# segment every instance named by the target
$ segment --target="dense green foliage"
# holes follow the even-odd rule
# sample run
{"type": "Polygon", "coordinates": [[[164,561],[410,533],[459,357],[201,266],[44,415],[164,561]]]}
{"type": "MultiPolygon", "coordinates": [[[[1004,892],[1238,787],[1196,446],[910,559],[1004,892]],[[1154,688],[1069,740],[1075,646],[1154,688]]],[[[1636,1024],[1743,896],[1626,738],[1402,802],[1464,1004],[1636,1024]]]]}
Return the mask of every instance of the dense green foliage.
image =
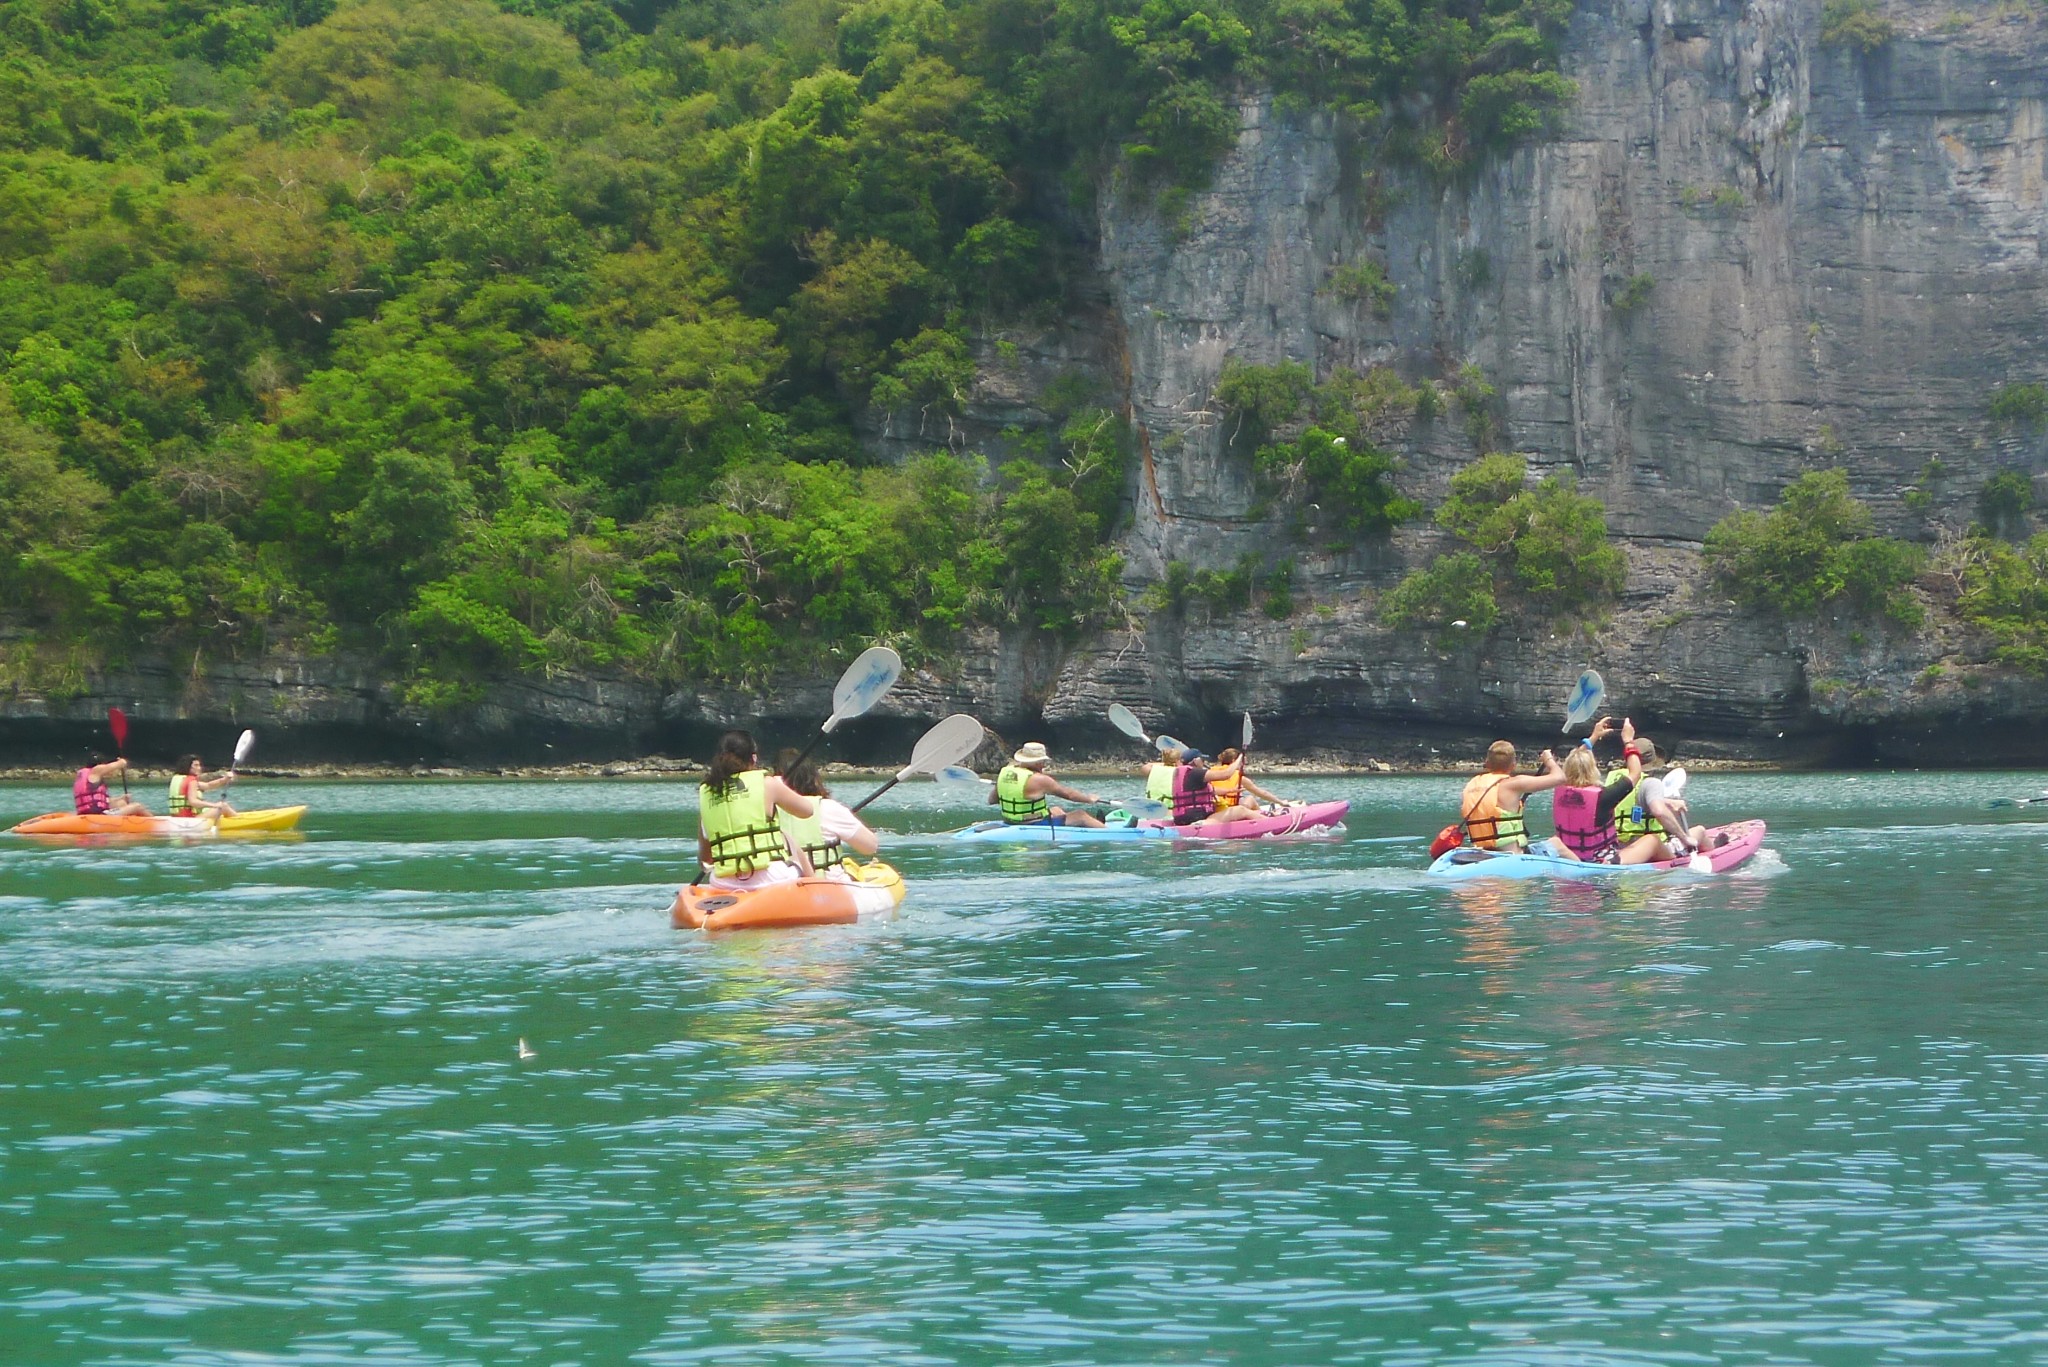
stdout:
{"type": "Polygon", "coordinates": [[[1995,643],[1995,658],[2039,674],[2048,674],[2048,534],[2041,534],[2019,547],[1988,538],[1977,538],[1962,548],[1961,591],[1957,606],[1962,619],[1988,633],[1995,643]]]}
{"type": "Polygon", "coordinates": [[[1820,40],[1825,44],[1851,46],[1867,54],[1887,45],[1897,33],[1891,20],[1878,13],[1872,0],[1825,0],[1820,40]]]}
{"type": "Polygon", "coordinates": [[[1767,514],[1745,511],[1729,516],[1709,531],[1705,554],[1729,593],[1741,602],[1791,615],[1810,614],[1838,601],[1859,612],[1884,615],[1904,626],[1917,625],[1925,614],[1907,590],[1926,563],[1923,551],[1905,542],[1874,536],[1871,511],[1851,494],[1846,474],[1837,468],[1806,473],[1784,490],[1777,507],[1767,514]]]}
{"type": "Polygon", "coordinates": [[[1988,406],[1990,415],[1996,421],[2013,424],[2040,424],[2048,421],[2048,386],[2035,383],[2016,383],[2002,386],[1993,396],[1988,406]]]}
{"type": "MultiPolygon", "coordinates": [[[[868,468],[857,433],[868,422],[943,444],[974,375],[969,339],[993,323],[1059,307],[1072,263],[1072,208],[1117,164],[1161,190],[1197,184],[1236,133],[1235,98],[1260,83],[1343,114],[1383,151],[1449,165],[1542,128],[1571,90],[1548,67],[1563,0],[1349,0],[638,0],[353,0],[206,6],[187,0],[0,0],[0,623],[49,649],[220,651],[343,642],[389,651],[425,701],[453,701],[490,671],[579,665],[748,678],[876,635],[937,649],[972,622],[1069,631],[1110,609],[1116,565],[1103,546],[1117,516],[1128,438],[1096,400],[1065,405],[1061,429],[994,467],[961,452],[898,468],[868,468]]],[[[1276,459],[1277,475],[1329,493],[1344,528],[1382,526],[1395,510],[1376,451],[1342,451],[1349,427],[1322,424],[1333,440],[1276,459]]]]}
{"type": "Polygon", "coordinates": [[[1399,493],[1392,482],[1399,462],[1383,444],[1418,418],[1422,390],[1406,384],[1390,368],[1380,367],[1362,375],[1340,370],[1319,386],[1307,366],[1289,361],[1266,367],[1234,361],[1227,363],[1215,390],[1215,400],[1228,412],[1232,444],[1252,448],[1252,465],[1267,492],[1289,503],[1310,523],[1344,536],[1378,535],[1421,512],[1421,505],[1399,493]]]}
{"type": "Polygon", "coordinates": [[[1980,490],[1977,502],[1979,515],[1985,527],[1992,535],[2012,540],[2024,539],[2028,514],[2034,502],[2032,481],[2024,471],[2006,468],[1987,478],[1980,490]]]}
{"type": "Polygon", "coordinates": [[[1604,509],[1596,498],[1578,493],[1571,477],[1553,474],[1528,488],[1526,464],[1520,455],[1494,452],[1453,476],[1448,497],[1436,512],[1436,523],[1471,548],[1439,559],[1405,578],[1383,603],[1382,618],[1395,626],[1443,628],[1458,619],[1479,631],[1499,620],[1502,599],[1546,613],[1578,617],[1614,599],[1626,581],[1625,556],[1607,538],[1604,509]]]}

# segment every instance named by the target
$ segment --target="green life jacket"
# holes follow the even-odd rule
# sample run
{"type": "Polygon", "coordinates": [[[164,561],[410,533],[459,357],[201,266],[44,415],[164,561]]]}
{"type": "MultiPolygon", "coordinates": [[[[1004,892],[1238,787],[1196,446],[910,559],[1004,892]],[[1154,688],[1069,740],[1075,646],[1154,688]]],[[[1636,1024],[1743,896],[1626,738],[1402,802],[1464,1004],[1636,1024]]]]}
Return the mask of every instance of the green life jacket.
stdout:
{"type": "Polygon", "coordinates": [[[787,856],[782,832],[769,811],[765,786],[767,774],[762,768],[737,773],[723,796],[714,794],[708,784],[700,785],[700,830],[709,845],[714,872],[722,877],[745,877],[787,856]]]}
{"type": "Polygon", "coordinates": [[[1043,796],[1034,798],[1026,796],[1026,785],[1036,771],[1013,764],[1004,767],[999,773],[996,782],[997,795],[1003,820],[1011,824],[1020,824],[1050,819],[1050,805],[1043,796]]]}
{"type": "Polygon", "coordinates": [[[1172,795],[1175,766],[1162,762],[1151,765],[1147,775],[1146,795],[1149,800],[1161,802],[1170,802],[1172,795]]]}
{"type": "Polygon", "coordinates": [[[186,773],[177,773],[171,777],[168,790],[168,810],[170,815],[176,817],[187,817],[203,815],[203,810],[187,791],[187,781],[191,776],[186,773]]]}
{"type": "MultiPolygon", "coordinates": [[[[1639,782],[1615,810],[1615,818],[1618,838],[1624,845],[1648,833],[1662,838],[1666,832],[1659,821],[1649,815],[1641,800],[1641,786],[1639,782]]],[[[1626,775],[1626,766],[1609,771],[1604,781],[1609,786],[1618,778],[1626,775]]]]}
{"type": "Polygon", "coordinates": [[[821,874],[843,862],[842,846],[838,838],[825,834],[820,816],[815,810],[811,817],[799,817],[778,809],[777,820],[782,831],[789,837],[791,844],[805,852],[815,873],[821,874]]]}

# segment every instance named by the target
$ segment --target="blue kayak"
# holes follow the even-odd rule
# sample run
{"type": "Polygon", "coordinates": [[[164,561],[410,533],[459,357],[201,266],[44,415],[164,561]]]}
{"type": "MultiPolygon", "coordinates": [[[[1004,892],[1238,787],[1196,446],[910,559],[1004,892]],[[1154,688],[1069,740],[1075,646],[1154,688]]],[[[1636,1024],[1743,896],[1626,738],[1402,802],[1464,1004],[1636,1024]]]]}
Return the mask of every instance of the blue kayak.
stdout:
{"type": "MultiPolygon", "coordinates": [[[[1590,879],[1689,872],[1689,859],[1676,859],[1632,865],[1588,863],[1540,851],[1509,853],[1465,847],[1446,852],[1426,870],[1431,877],[1459,879],[1488,878],[1542,878],[1590,879]]],[[[1757,819],[1709,829],[1709,847],[1702,850],[1706,864],[1698,872],[1724,873],[1747,862],[1762,848],[1767,832],[1765,823],[1757,819]]]]}
{"type": "Polygon", "coordinates": [[[1099,828],[1071,826],[1051,826],[1039,823],[1009,824],[999,821],[987,821],[950,833],[955,840],[987,843],[1053,845],[1171,841],[1175,836],[1174,828],[1120,824],[1099,828]]]}

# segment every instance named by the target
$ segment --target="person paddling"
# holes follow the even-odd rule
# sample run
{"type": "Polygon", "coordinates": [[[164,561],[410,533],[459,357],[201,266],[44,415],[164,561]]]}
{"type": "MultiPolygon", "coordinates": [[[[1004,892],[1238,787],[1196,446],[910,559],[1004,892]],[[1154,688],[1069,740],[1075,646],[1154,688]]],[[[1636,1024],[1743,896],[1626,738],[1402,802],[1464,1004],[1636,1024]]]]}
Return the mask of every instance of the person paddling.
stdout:
{"type": "Polygon", "coordinates": [[[817,802],[761,768],[752,735],[742,730],[725,732],[700,787],[699,862],[709,870],[711,886],[734,890],[748,890],[793,880],[812,871],[802,849],[792,849],[777,819],[780,813],[805,819],[816,815],[817,802]]]}
{"type": "Polygon", "coordinates": [[[1210,784],[1211,769],[1204,755],[1190,751],[1175,773],[1171,803],[1173,824],[1177,827],[1198,825],[1225,824],[1235,819],[1236,812],[1218,806],[1216,793],[1210,784]]]}
{"type": "Polygon", "coordinates": [[[799,754],[794,748],[784,750],[779,757],[780,779],[796,793],[816,799],[816,812],[810,817],[800,817],[778,810],[777,821],[792,847],[802,851],[816,875],[851,883],[855,881],[844,866],[846,850],[871,858],[879,851],[879,836],[843,804],[832,798],[815,766],[808,761],[796,762],[799,754]]]}
{"type": "Polygon", "coordinates": [[[1000,772],[987,800],[990,805],[999,805],[1004,822],[1011,825],[1038,824],[1084,828],[1102,828],[1104,822],[1090,812],[1066,810],[1050,804],[1049,797],[1058,797],[1074,803],[1094,804],[1103,800],[1062,784],[1049,773],[1050,755],[1042,743],[1034,741],[1026,743],[1000,772]]]}
{"type": "Polygon", "coordinates": [[[150,812],[144,804],[124,794],[117,797],[110,794],[106,781],[108,777],[126,774],[130,764],[124,756],[114,760],[77,769],[74,779],[74,806],[77,815],[149,816],[150,812]]]}
{"type": "Polygon", "coordinates": [[[1217,763],[1208,769],[1208,783],[1215,795],[1217,810],[1230,812],[1235,817],[1259,816],[1258,808],[1246,806],[1242,797],[1246,793],[1270,803],[1281,804],[1285,801],[1256,784],[1244,771],[1244,755],[1235,747],[1227,747],[1217,755],[1217,763]]]}
{"type": "Polygon", "coordinates": [[[1625,771],[1603,786],[1592,746],[1615,731],[1611,718],[1602,718],[1580,748],[1574,749],[1564,762],[1562,779],[1553,796],[1553,817],[1556,834],[1550,846],[1563,856],[1585,862],[1628,865],[1651,862],[1664,856],[1664,841],[1646,833],[1624,842],[1617,826],[1616,811],[1630,798],[1640,780],[1640,764],[1632,721],[1624,720],[1621,730],[1626,756],[1636,767],[1636,777],[1625,771]]]}
{"type": "Polygon", "coordinates": [[[1497,740],[1487,749],[1483,771],[1467,782],[1460,798],[1460,827],[1469,843],[1480,848],[1523,852],[1529,845],[1524,812],[1524,800],[1529,794],[1553,789],[1563,780],[1563,771],[1551,750],[1545,749],[1538,755],[1542,771],[1532,774],[1517,774],[1518,757],[1515,747],[1508,740],[1497,740]]]}
{"type": "Polygon", "coordinates": [[[223,817],[231,817],[237,814],[235,809],[223,799],[211,800],[204,798],[204,794],[232,784],[237,776],[231,772],[225,772],[211,779],[204,778],[201,758],[195,754],[187,754],[181,758],[169,781],[168,792],[168,812],[172,817],[201,817],[216,823],[223,817]]]}

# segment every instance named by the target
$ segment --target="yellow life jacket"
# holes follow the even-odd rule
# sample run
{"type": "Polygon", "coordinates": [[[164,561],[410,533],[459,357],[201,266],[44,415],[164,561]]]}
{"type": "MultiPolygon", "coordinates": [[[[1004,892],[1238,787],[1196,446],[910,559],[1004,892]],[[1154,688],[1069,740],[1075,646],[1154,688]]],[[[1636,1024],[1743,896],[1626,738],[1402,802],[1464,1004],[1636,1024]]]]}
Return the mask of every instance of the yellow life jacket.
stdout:
{"type": "Polygon", "coordinates": [[[1162,761],[1154,764],[1147,771],[1146,797],[1151,801],[1170,802],[1172,795],[1175,766],[1162,761]]]}
{"type": "MultiPolygon", "coordinates": [[[[1641,800],[1641,783],[1638,783],[1615,809],[1616,828],[1620,842],[1626,844],[1647,833],[1663,837],[1666,831],[1657,819],[1649,815],[1641,800]]],[[[1625,776],[1627,771],[1625,765],[1607,773],[1605,784],[1611,786],[1617,778],[1625,776]]]]}
{"type": "Polygon", "coordinates": [[[1484,772],[1468,781],[1461,796],[1461,822],[1471,843],[1481,848],[1526,849],[1528,844],[1524,812],[1504,813],[1499,806],[1497,789],[1513,775],[1484,772]]]}
{"type": "Polygon", "coordinates": [[[1243,776],[1241,768],[1226,777],[1217,777],[1213,773],[1209,780],[1209,784],[1215,796],[1215,807],[1220,810],[1238,805],[1243,776]]]}
{"type": "Polygon", "coordinates": [[[187,773],[177,773],[170,778],[168,793],[168,808],[170,816],[179,817],[199,816],[205,814],[190,789],[198,781],[187,773]]]}
{"type": "Polygon", "coordinates": [[[778,809],[776,816],[780,828],[789,838],[792,845],[803,850],[808,857],[815,873],[821,874],[843,862],[843,854],[839,838],[825,835],[820,814],[815,810],[811,817],[799,817],[778,809]]]}
{"type": "Polygon", "coordinates": [[[1014,764],[1003,767],[995,783],[1002,817],[1006,823],[1020,824],[1049,819],[1051,806],[1043,796],[1033,798],[1026,795],[1026,784],[1036,771],[1014,764]]]}
{"type": "Polygon", "coordinates": [[[737,773],[723,795],[715,795],[708,784],[700,785],[700,829],[709,846],[714,870],[719,876],[744,877],[786,857],[787,849],[781,831],[768,807],[765,784],[768,774],[761,768],[737,773]]]}

